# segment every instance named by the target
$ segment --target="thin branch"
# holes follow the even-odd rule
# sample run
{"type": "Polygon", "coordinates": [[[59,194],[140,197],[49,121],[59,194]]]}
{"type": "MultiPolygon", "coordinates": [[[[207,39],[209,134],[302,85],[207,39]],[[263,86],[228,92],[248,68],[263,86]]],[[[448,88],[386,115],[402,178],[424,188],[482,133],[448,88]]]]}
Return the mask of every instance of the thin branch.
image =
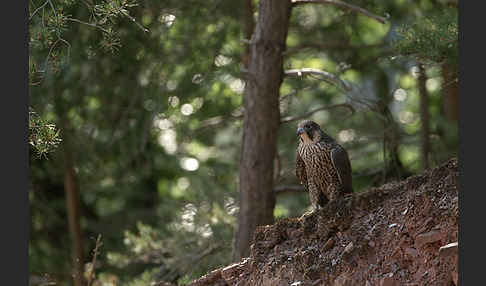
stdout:
{"type": "Polygon", "coordinates": [[[29,23],[31,20],[37,12],[41,9],[50,2],[48,1],[50,0],[47,0],[47,1],[36,9],[29,18],[29,23]]]}
{"type": "Polygon", "coordinates": [[[120,11],[134,23],[144,32],[149,32],[149,30],[141,25],[141,24],[136,21],[136,19],[131,16],[126,12],[122,10],[120,11]]]}
{"type": "Polygon", "coordinates": [[[346,42],[334,42],[323,44],[312,43],[308,44],[304,44],[288,47],[284,53],[287,56],[298,53],[302,51],[310,49],[321,50],[332,50],[336,49],[347,50],[357,50],[382,47],[385,45],[381,43],[377,44],[363,45],[358,45],[354,46],[346,42]]]}
{"type": "Polygon", "coordinates": [[[337,0],[292,0],[292,3],[294,6],[302,4],[314,4],[312,3],[321,4],[328,4],[336,6],[340,8],[360,13],[377,21],[383,24],[386,22],[387,18],[379,16],[370,12],[367,10],[358,6],[337,0]]]}
{"type": "Polygon", "coordinates": [[[65,40],[59,36],[58,37],[58,38],[51,47],[45,60],[44,66],[44,70],[40,70],[39,72],[45,72],[47,68],[47,65],[49,61],[49,58],[51,54],[58,42],[63,42],[66,46],[67,44],[68,50],[67,54],[68,53],[67,57],[69,58],[71,45],[65,40]]]}
{"type": "Polygon", "coordinates": [[[281,96],[279,100],[282,101],[283,101],[287,98],[291,96],[293,96],[297,94],[297,90],[295,89],[294,88],[291,92],[282,96],[281,96]]]}
{"type": "Polygon", "coordinates": [[[60,28],[59,18],[54,6],[51,1],[52,0],[47,0],[47,1],[49,4],[56,18],[56,22],[57,28],[56,30],[58,38],[60,38],[60,33],[61,35],[60,28]]]}
{"type": "Polygon", "coordinates": [[[287,117],[282,119],[280,123],[282,124],[291,122],[307,118],[313,114],[320,111],[340,107],[345,107],[351,110],[351,115],[355,113],[355,110],[352,105],[351,105],[347,103],[341,103],[343,104],[338,104],[320,107],[310,111],[302,115],[297,116],[293,117],[287,117]]]}
{"type": "Polygon", "coordinates": [[[66,18],[66,20],[73,22],[75,22],[92,27],[97,28],[101,30],[106,33],[109,33],[109,31],[103,28],[102,27],[92,23],[84,22],[80,20],[72,18],[66,18]]]}
{"type": "Polygon", "coordinates": [[[93,258],[91,264],[91,268],[87,284],[87,286],[91,286],[92,280],[94,278],[95,274],[95,267],[97,259],[97,255],[99,254],[99,246],[100,248],[103,243],[101,241],[101,234],[99,234],[96,241],[95,248],[93,251],[93,258]]]}
{"type": "Polygon", "coordinates": [[[69,63],[70,56],[70,52],[71,46],[69,42],[64,39],[60,37],[59,36],[59,40],[63,42],[66,46],[67,44],[67,57],[69,63]]]}
{"type": "Polygon", "coordinates": [[[334,85],[337,86],[346,92],[351,90],[349,84],[342,80],[337,76],[331,73],[324,71],[312,68],[303,68],[301,69],[295,69],[287,70],[284,72],[286,76],[302,76],[309,75],[314,77],[314,78],[322,80],[326,82],[334,85]]]}
{"type": "Polygon", "coordinates": [[[40,72],[45,72],[47,68],[47,63],[48,65],[49,58],[54,48],[60,40],[60,38],[58,38],[52,45],[45,60],[44,69],[45,70],[40,70],[40,72]]]}

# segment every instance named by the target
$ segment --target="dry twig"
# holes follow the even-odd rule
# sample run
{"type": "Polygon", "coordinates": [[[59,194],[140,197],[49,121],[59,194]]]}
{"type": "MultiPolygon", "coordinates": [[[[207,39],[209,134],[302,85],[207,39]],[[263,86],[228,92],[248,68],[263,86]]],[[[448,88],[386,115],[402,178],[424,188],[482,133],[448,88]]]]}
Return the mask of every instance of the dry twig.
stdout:
{"type": "Polygon", "coordinates": [[[292,117],[288,117],[284,118],[281,120],[281,124],[295,121],[307,118],[308,117],[317,112],[324,110],[331,109],[339,107],[345,107],[351,110],[351,115],[355,113],[355,110],[352,105],[351,105],[347,103],[343,103],[339,104],[331,105],[327,106],[323,106],[312,110],[302,115],[292,117]]]}
{"type": "Polygon", "coordinates": [[[95,267],[97,259],[97,255],[99,254],[99,249],[102,245],[103,244],[101,241],[101,234],[99,234],[96,241],[95,248],[93,251],[93,256],[91,264],[91,268],[89,272],[89,276],[87,284],[87,286],[91,286],[92,281],[95,275],[95,267]]]}
{"type": "Polygon", "coordinates": [[[293,5],[308,4],[327,4],[336,6],[340,8],[360,13],[377,21],[383,24],[386,22],[387,18],[374,14],[365,9],[358,6],[341,1],[337,0],[292,0],[293,5]]]}
{"type": "Polygon", "coordinates": [[[351,89],[348,83],[342,80],[337,76],[329,72],[316,69],[312,68],[304,68],[300,69],[292,69],[284,71],[285,75],[288,76],[304,76],[309,75],[314,77],[314,78],[322,80],[326,82],[334,85],[338,87],[344,91],[348,91],[351,89]]]}

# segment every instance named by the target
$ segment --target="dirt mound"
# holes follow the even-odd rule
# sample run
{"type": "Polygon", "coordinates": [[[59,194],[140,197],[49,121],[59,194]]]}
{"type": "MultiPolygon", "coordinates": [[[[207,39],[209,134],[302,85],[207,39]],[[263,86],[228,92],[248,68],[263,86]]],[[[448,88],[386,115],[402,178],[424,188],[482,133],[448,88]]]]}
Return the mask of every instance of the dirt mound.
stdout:
{"type": "Polygon", "coordinates": [[[297,218],[281,219],[273,225],[260,227],[256,230],[250,256],[235,264],[215,270],[188,285],[337,285],[343,286],[350,285],[457,285],[458,191],[458,180],[457,159],[453,158],[441,166],[400,182],[389,183],[378,188],[373,188],[328,204],[321,211],[297,218]]]}

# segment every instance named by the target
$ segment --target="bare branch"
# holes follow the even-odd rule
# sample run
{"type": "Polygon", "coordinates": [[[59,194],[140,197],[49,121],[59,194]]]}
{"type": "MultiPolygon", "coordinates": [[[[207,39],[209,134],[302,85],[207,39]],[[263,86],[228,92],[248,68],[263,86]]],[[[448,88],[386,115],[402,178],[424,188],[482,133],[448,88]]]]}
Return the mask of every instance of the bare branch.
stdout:
{"type": "Polygon", "coordinates": [[[93,258],[91,264],[91,269],[89,273],[90,273],[88,279],[87,286],[91,286],[92,282],[92,280],[95,276],[95,267],[97,259],[97,257],[99,253],[99,249],[102,245],[103,244],[101,241],[101,234],[99,234],[97,238],[95,248],[93,251],[93,258]]]}
{"type": "Polygon", "coordinates": [[[363,45],[358,45],[354,46],[347,42],[329,42],[331,43],[320,44],[316,43],[304,44],[288,47],[284,53],[284,55],[288,56],[302,51],[311,49],[318,50],[332,50],[336,49],[349,50],[356,50],[374,48],[381,47],[385,46],[381,43],[377,44],[363,45]]]}
{"type": "Polygon", "coordinates": [[[312,3],[321,4],[328,4],[336,6],[340,8],[360,13],[377,21],[383,24],[386,22],[387,18],[379,16],[370,12],[367,10],[358,6],[337,0],[292,0],[292,3],[294,6],[302,4],[314,4],[312,3]]]}
{"type": "Polygon", "coordinates": [[[45,60],[44,66],[44,70],[39,70],[39,72],[45,72],[47,69],[47,65],[49,61],[49,58],[53,51],[56,45],[60,42],[64,43],[68,48],[67,53],[68,53],[67,57],[69,58],[70,51],[71,45],[65,40],[59,36],[58,37],[58,38],[52,45],[45,60]]]}
{"type": "Polygon", "coordinates": [[[307,118],[313,114],[320,111],[325,110],[331,109],[339,107],[345,107],[351,110],[351,115],[355,113],[355,110],[352,105],[351,105],[347,103],[341,103],[343,104],[338,104],[320,107],[310,111],[302,115],[297,116],[293,117],[287,117],[282,119],[280,123],[282,124],[291,122],[307,118]]]}
{"type": "Polygon", "coordinates": [[[72,18],[66,18],[66,20],[79,23],[85,25],[100,29],[101,30],[106,33],[110,32],[109,31],[103,28],[102,27],[92,23],[84,22],[80,20],[72,18]]]}
{"type": "Polygon", "coordinates": [[[149,30],[139,23],[137,22],[135,18],[131,16],[126,12],[123,9],[120,11],[134,23],[144,32],[149,32],[149,30]]]}
{"type": "Polygon", "coordinates": [[[283,101],[287,98],[291,96],[293,96],[297,94],[297,90],[295,89],[294,88],[291,92],[282,96],[281,96],[279,100],[282,101],[283,101]]]}
{"type": "Polygon", "coordinates": [[[294,192],[306,192],[306,190],[304,186],[300,185],[285,185],[281,186],[278,186],[274,188],[274,193],[278,194],[294,192]]]}
{"type": "Polygon", "coordinates": [[[60,33],[61,35],[60,29],[60,25],[58,15],[56,12],[54,5],[52,4],[51,0],[47,0],[47,1],[49,4],[56,18],[56,23],[57,27],[56,31],[58,36],[59,39],[60,37],[60,33]]]}
{"type": "Polygon", "coordinates": [[[336,86],[347,92],[351,89],[349,85],[349,84],[342,80],[337,76],[331,73],[312,68],[303,68],[301,69],[295,69],[287,70],[284,72],[286,76],[303,76],[308,75],[312,76],[317,79],[319,79],[336,86]]]}
{"type": "Polygon", "coordinates": [[[49,3],[49,1],[46,1],[46,2],[37,8],[32,14],[29,18],[29,23],[30,21],[34,16],[40,9],[45,8],[43,7],[49,3]]]}

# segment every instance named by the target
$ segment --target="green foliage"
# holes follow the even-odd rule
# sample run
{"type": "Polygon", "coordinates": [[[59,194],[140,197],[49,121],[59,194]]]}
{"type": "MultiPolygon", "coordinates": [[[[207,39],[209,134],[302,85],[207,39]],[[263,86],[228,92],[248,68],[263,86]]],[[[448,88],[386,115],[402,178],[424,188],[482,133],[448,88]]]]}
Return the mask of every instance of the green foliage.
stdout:
{"type": "Polygon", "coordinates": [[[400,27],[397,31],[401,38],[393,44],[398,54],[407,55],[413,55],[418,61],[427,62],[431,61],[437,63],[447,61],[452,64],[457,65],[458,51],[458,17],[456,8],[442,8],[426,13],[417,17],[412,24],[406,24],[400,27]]]}
{"type": "Polygon", "coordinates": [[[41,118],[36,112],[31,109],[29,112],[29,144],[33,149],[36,154],[39,158],[43,156],[46,157],[48,153],[53,152],[59,145],[62,141],[59,129],[56,128],[56,126],[41,118]]]}
{"type": "Polygon", "coordinates": [[[63,36],[72,29],[72,24],[83,25],[99,30],[103,39],[99,40],[99,45],[102,50],[113,53],[122,45],[116,27],[118,23],[119,19],[127,18],[145,32],[149,31],[136,21],[129,13],[129,9],[138,6],[137,0],[104,0],[99,4],[90,3],[90,1],[78,1],[66,0],[60,1],[44,0],[39,4],[35,3],[31,1],[29,7],[29,24],[30,36],[29,47],[30,51],[29,60],[31,62],[29,66],[29,77],[31,85],[38,85],[40,80],[46,76],[46,72],[58,73],[60,69],[59,65],[64,61],[69,61],[71,48],[70,39],[66,40],[63,36]],[[82,13],[82,17],[73,17],[72,12],[76,9],[83,9],[82,13]],[[39,53],[45,55],[45,58],[38,56],[39,53]]]}

